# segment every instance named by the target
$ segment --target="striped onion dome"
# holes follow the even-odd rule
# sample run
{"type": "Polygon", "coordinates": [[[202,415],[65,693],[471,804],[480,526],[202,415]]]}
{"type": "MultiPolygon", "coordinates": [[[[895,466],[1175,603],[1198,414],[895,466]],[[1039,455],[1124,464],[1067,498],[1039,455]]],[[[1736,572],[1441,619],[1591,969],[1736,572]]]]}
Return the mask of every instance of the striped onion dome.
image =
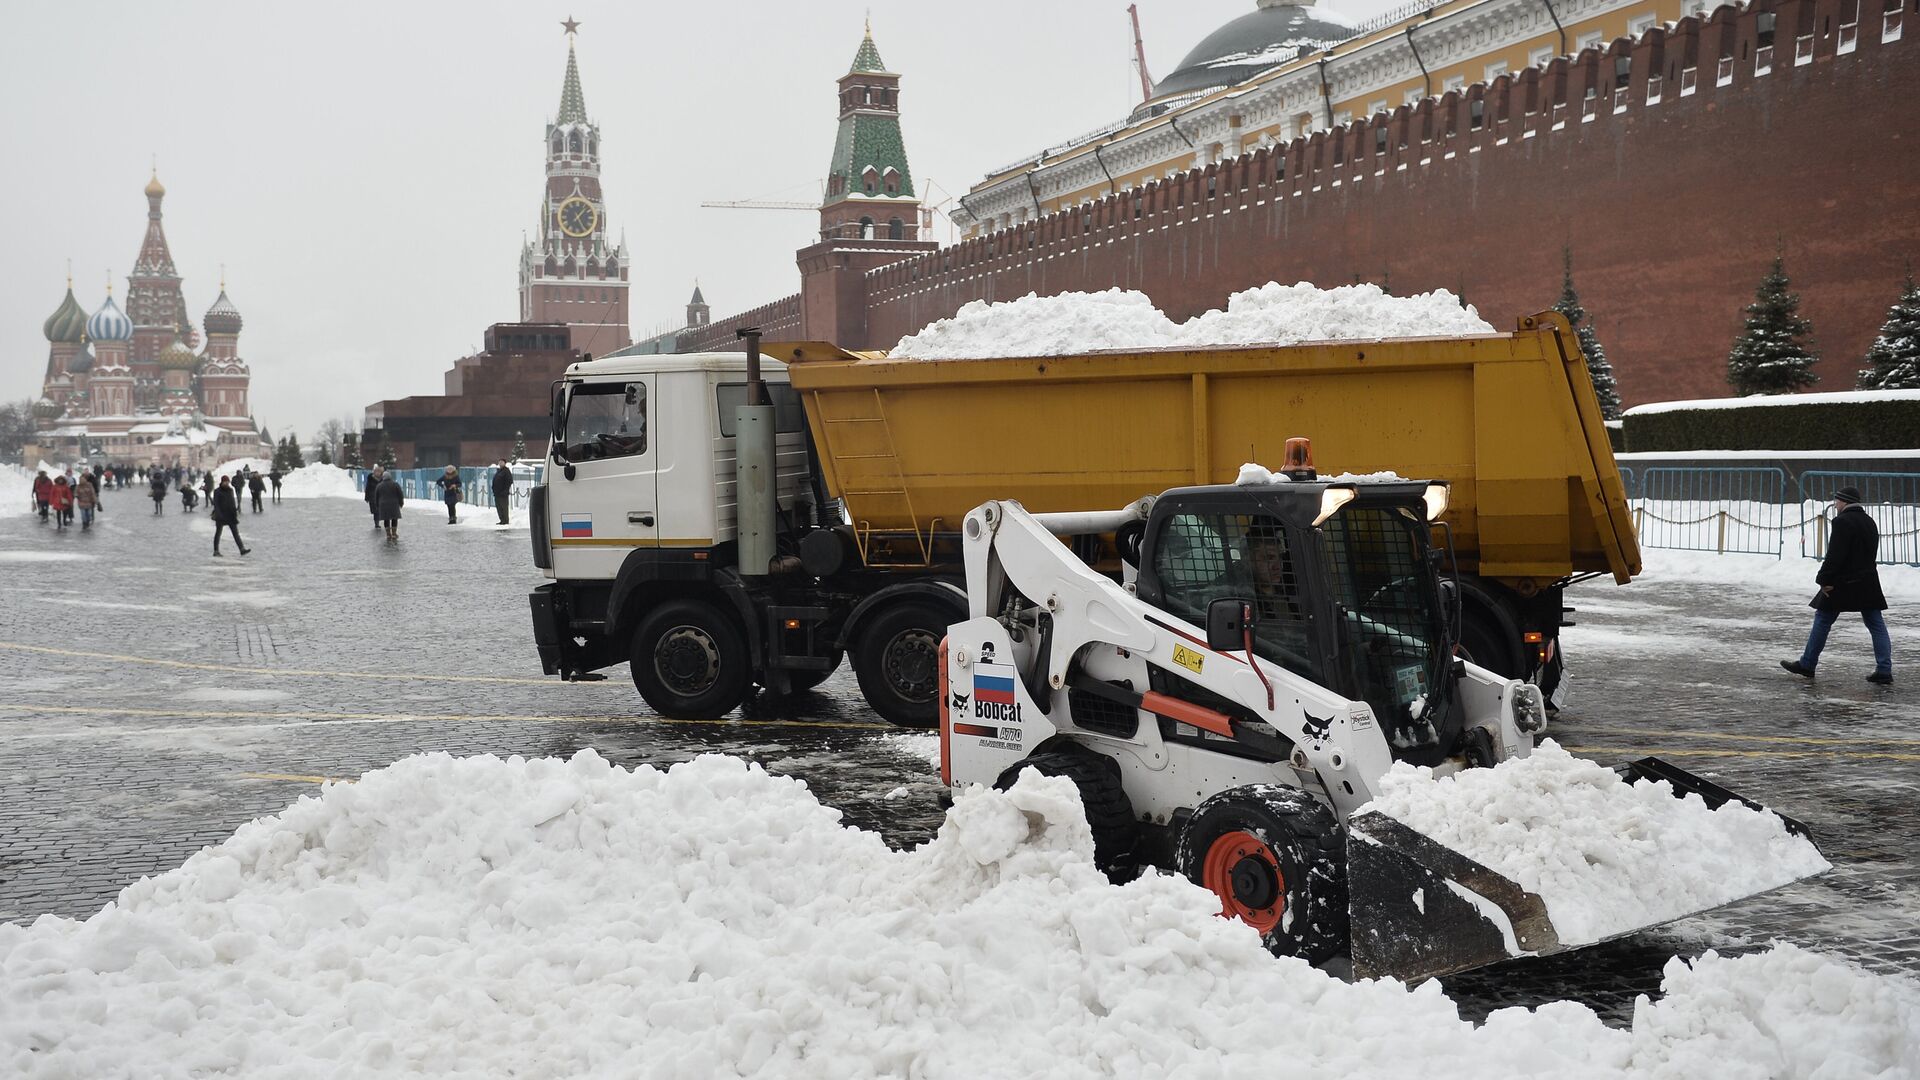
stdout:
{"type": "Polygon", "coordinates": [[[81,341],[85,330],[86,314],[76,302],[70,284],[66,295],[59,307],[43,324],[43,331],[48,341],[55,343],[75,343],[81,341]]]}
{"type": "Polygon", "coordinates": [[[217,299],[206,314],[204,321],[205,328],[209,334],[239,334],[244,320],[223,289],[217,299]]]}
{"type": "Polygon", "coordinates": [[[41,419],[51,419],[56,418],[64,412],[64,408],[46,396],[42,396],[32,405],[31,410],[35,417],[41,419]]]}
{"type": "Polygon", "coordinates": [[[180,336],[176,336],[175,340],[156,357],[156,362],[161,368],[173,370],[191,370],[199,364],[199,358],[180,336]]]}
{"type": "Polygon", "coordinates": [[[86,321],[86,336],[97,342],[122,342],[130,340],[133,334],[133,324],[109,295],[99,309],[86,321]]]}

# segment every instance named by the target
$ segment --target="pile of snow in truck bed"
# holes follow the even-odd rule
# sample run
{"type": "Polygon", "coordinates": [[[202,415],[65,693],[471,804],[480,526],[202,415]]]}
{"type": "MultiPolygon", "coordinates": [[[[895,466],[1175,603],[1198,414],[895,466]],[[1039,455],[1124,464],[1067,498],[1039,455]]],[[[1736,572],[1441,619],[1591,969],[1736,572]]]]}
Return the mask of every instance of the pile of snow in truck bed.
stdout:
{"type": "Polygon", "coordinates": [[[1611,769],[1571,755],[1551,739],[1542,741],[1529,758],[1509,760],[1492,769],[1469,769],[1435,780],[1427,768],[1397,763],[1383,780],[1381,796],[1368,806],[1495,870],[1542,897],[1563,944],[1586,944],[1762,892],[1831,868],[1810,841],[1790,834],[1779,817],[1732,801],[1713,811],[1696,794],[1677,799],[1666,781],[1627,782],[1611,769]]]}
{"type": "Polygon", "coordinates": [[[1034,294],[1005,303],[970,302],[955,314],[901,340],[889,355],[909,359],[962,359],[1066,355],[1098,350],[1281,344],[1316,341],[1490,334],[1495,329],[1446,290],[1404,297],[1393,296],[1370,284],[1321,289],[1304,282],[1289,286],[1271,283],[1231,295],[1226,310],[1213,309],[1184,323],[1174,323],[1142,293],[1118,289],[1041,297],[1034,294]]]}
{"type": "Polygon", "coordinates": [[[1027,1077],[1301,1075],[1440,1078],[1682,1076],[1736,1078],[1889,1075],[1920,1066],[1912,1041],[1920,1016],[1920,988],[1795,949],[1669,965],[1664,1000],[1639,1004],[1633,1031],[1610,1029],[1577,1004],[1497,1012],[1482,1028],[1463,1022],[1437,985],[1347,984],[1296,961],[1270,958],[1246,926],[1218,918],[1216,898],[1179,878],[1155,875],[1115,888],[1091,865],[1091,837],[1070,781],[1026,775],[1012,791],[962,793],[935,840],[912,852],[891,851],[877,835],[846,828],[799,783],[722,756],[626,772],[585,750],[570,760],[413,757],[247,825],[168,874],[139,882],[85,923],[45,916],[29,926],[0,925],[0,1076],[530,1076],[1027,1077]]]}

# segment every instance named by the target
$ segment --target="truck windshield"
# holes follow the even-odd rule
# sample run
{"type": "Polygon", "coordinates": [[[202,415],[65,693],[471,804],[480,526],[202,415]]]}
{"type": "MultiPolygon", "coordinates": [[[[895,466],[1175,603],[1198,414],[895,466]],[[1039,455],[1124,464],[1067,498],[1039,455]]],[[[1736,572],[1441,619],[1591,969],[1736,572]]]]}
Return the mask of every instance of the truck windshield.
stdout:
{"type": "Polygon", "coordinates": [[[1429,526],[1408,508],[1352,507],[1332,517],[1323,528],[1332,596],[1340,611],[1341,667],[1348,684],[1348,696],[1368,701],[1394,745],[1408,748],[1435,740],[1431,716],[1445,696],[1435,692],[1442,670],[1443,619],[1433,571],[1426,557],[1429,526]]]}
{"type": "Polygon", "coordinates": [[[576,383],[565,399],[564,436],[561,451],[565,460],[577,462],[645,454],[647,446],[647,410],[646,385],[642,382],[576,383]]]}

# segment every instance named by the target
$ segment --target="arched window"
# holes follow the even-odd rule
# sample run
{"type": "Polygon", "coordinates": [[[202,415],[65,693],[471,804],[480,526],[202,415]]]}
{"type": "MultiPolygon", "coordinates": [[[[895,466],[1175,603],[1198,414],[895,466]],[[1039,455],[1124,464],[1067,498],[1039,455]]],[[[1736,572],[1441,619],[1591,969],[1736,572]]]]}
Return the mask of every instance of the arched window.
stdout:
{"type": "Polygon", "coordinates": [[[861,229],[860,236],[861,239],[874,239],[874,222],[872,218],[868,217],[861,217],[860,222],[861,229]]]}
{"type": "Polygon", "coordinates": [[[558,155],[564,151],[564,143],[562,135],[558,132],[555,132],[551,141],[551,154],[558,155]]]}
{"type": "Polygon", "coordinates": [[[577,154],[582,153],[582,141],[580,132],[576,131],[569,134],[568,139],[568,148],[570,153],[577,154]]]}
{"type": "Polygon", "coordinates": [[[888,238],[892,240],[899,240],[904,239],[904,225],[902,219],[895,217],[890,220],[888,238]]]}

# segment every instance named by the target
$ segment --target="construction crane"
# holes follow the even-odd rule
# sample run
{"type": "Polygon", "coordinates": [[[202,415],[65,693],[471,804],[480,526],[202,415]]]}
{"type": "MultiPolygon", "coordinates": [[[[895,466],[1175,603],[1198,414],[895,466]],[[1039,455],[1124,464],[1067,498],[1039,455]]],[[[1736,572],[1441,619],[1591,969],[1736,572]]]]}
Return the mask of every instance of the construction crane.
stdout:
{"type": "Polygon", "coordinates": [[[1137,9],[1137,4],[1130,4],[1127,10],[1130,18],[1133,32],[1136,64],[1141,83],[1143,103],[1153,98],[1153,82],[1148,71],[1137,9]]]}
{"type": "Polygon", "coordinates": [[[778,210],[801,210],[814,211],[820,208],[817,202],[778,201],[773,200],[733,200],[729,201],[709,201],[701,203],[701,207],[710,208],[778,210]]]}

